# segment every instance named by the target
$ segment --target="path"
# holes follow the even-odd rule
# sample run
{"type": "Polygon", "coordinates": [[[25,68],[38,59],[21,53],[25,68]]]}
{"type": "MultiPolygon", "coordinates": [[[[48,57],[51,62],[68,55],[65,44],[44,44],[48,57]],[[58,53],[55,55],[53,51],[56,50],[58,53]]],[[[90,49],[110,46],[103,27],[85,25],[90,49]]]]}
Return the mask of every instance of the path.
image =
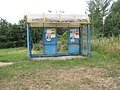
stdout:
{"type": "Polygon", "coordinates": [[[9,65],[13,64],[13,62],[0,62],[0,67],[9,65]]]}

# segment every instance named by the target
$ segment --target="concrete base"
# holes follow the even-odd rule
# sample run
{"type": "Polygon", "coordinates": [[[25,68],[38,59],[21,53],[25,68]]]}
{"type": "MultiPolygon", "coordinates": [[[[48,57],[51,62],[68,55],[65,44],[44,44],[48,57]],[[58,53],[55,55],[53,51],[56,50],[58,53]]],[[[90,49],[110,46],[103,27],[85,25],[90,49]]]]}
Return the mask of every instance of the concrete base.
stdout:
{"type": "Polygon", "coordinates": [[[32,58],[32,60],[61,60],[72,59],[85,58],[87,57],[81,56],[59,56],[57,57],[40,57],[32,58]]]}

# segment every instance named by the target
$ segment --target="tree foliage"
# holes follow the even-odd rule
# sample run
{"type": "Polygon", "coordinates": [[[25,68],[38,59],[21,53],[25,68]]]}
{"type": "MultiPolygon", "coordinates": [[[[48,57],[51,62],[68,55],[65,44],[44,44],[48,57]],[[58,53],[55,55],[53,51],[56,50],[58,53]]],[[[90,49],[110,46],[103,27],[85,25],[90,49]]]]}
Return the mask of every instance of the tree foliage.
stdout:
{"type": "Polygon", "coordinates": [[[107,15],[108,15],[110,3],[111,3],[111,0],[90,0],[86,3],[88,3],[88,11],[90,12],[90,16],[89,14],[91,21],[92,25],[92,29],[94,33],[100,34],[104,32],[104,19],[106,16],[107,15]]]}
{"type": "MultiPolygon", "coordinates": [[[[4,19],[1,18],[0,21],[0,48],[6,48],[15,47],[19,47],[26,46],[27,42],[25,41],[27,41],[26,28],[26,18],[24,15],[24,18],[18,21],[20,22],[17,24],[12,24],[8,22],[4,19]]],[[[32,37],[33,44],[34,43],[38,43],[42,37],[42,32],[40,28],[34,28],[31,30],[32,34],[33,39],[32,37]]]]}
{"type": "Polygon", "coordinates": [[[114,2],[111,8],[110,13],[106,18],[105,23],[105,36],[113,36],[111,35],[118,36],[120,33],[120,0],[116,1],[118,2],[114,2]]]}

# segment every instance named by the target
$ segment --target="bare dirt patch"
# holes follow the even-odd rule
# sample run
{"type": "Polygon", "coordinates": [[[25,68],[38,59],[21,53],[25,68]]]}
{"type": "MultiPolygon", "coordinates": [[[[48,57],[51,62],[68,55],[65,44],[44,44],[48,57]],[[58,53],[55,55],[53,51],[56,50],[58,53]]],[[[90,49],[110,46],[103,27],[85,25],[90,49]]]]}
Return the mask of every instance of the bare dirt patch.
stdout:
{"type": "Polygon", "coordinates": [[[21,71],[17,72],[18,75],[11,79],[6,81],[3,81],[2,86],[1,84],[1,89],[4,90],[17,90],[15,89],[24,90],[22,89],[31,90],[120,90],[120,77],[104,77],[106,70],[101,68],[89,68],[79,67],[75,67],[73,68],[60,68],[58,69],[52,68],[40,70],[39,69],[32,71],[21,71]],[[6,86],[8,87],[3,87],[6,86]]]}
{"type": "Polygon", "coordinates": [[[0,67],[9,65],[13,64],[13,62],[0,62],[0,67]]]}

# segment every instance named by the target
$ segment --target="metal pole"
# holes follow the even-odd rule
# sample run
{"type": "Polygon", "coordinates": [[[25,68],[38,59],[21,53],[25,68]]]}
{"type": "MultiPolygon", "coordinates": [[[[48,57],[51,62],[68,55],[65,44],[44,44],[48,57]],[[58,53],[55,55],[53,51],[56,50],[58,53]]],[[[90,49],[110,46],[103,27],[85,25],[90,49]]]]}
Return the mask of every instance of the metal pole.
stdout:
{"type": "Polygon", "coordinates": [[[83,28],[79,27],[79,54],[82,55],[82,29],[83,28]]]}
{"type": "Polygon", "coordinates": [[[28,54],[28,59],[30,60],[31,59],[31,55],[30,44],[30,34],[29,29],[29,25],[27,23],[27,42],[28,54]]]}
{"type": "Polygon", "coordinates": [[[29,36],[30,40],[29,38],[30,42],[29,40],[30,44],[30,53],[32,57],[32,51],[31,53],[32,49],[32,39],[31,32],[32,28],[29,28],[29,36]]]}
{"type": "Polygon", "coordinates": [[[68,48],[68,55],[70,55],[70,49],[69,51],[70,45],[69,47],[70,43],[70,28],[68,28],[68,46],[67,44],[68,48]]]}
{"type": "Polygon", "coordinates": [[[45,54],[45,49],[44,44],[45,46],[44,42],[45,44],[45,37],[44,26],[42,29],[42,35],[43,47],[43,54],[45,54]]]}
{"type": "Polygon", "coordinates": [[[91,56],[90,51],[91,50],[90,47],[90,25],[88,23],[87,28],[87,56],[91,56]]]}
{"type": "Polygon", "coordinates": [[[81,27],[81,55],[83,55],[83,27],[81,27]]]}

